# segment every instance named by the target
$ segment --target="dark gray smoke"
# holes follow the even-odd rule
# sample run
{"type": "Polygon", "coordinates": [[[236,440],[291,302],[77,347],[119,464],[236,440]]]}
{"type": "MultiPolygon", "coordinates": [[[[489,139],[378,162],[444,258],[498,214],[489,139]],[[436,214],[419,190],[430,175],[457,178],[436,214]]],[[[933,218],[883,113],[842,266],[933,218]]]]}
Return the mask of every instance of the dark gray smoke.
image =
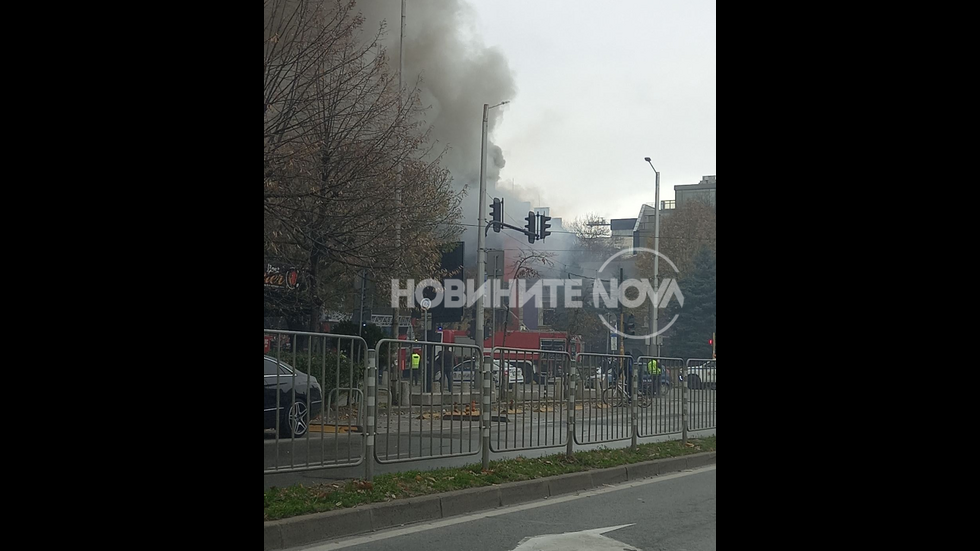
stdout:
{"type": "MultiPolygon", "coordinates": [[[[466,266],[474,266],[476,258],[479,204],[479,181],[483,104],[493,105],[506,101],[519,101],[513,75],[506,59],[500,51],[485,46],[473,30],[477,15],[464,0],[406,0],[404,40],[404,85],[410,89],[421,76],[422,104],[430,108],[426,117],[438,152],[449,146],[442,165],[450,170],[456,189],[465,189],[461,223],[466,225],[460,240],[465,242],[466,266]]],[[[493,143],[493,130],[505,120],[508,105],[502,105],[489,111],[486,172],[487,180],[487,218],[492,197],[503,198],[505,206],[504,222],[523,228],[527,212],[538,206],[538,192],[529,181],[515,187],[512,181],[499,183],[500,173],[506,162],[500,147],[493,143]]],[[[401,16],[401,0],[361,0],[356,7],[366,18],[364,34],[371,35],[383,21],[387,24],[384,41],[393,70],[398,71],[401,16]]],[[[487,239],[487,248],[560,249],[557,260],[566,255],[572,241],[564,234],[556,234],[531,246],[524,235],[505,229],[499,235],[491,231],[487,239]]],[[[517,254],[508,252],[508,263],[517,254]]]]}

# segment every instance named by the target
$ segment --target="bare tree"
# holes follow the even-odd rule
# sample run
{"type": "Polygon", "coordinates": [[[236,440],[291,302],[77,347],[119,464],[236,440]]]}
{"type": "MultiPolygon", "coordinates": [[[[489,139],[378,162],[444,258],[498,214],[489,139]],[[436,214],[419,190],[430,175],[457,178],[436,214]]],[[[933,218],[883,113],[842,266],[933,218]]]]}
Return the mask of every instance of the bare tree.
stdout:
{"type": "Polygon", "coordinates": [[[264,76],[265,80],[264,201],[267,257],[290,263],[303,271],[305,292],[301,301],[309,308],[312,330],[324,304],[340,302],[353,277],[366,268],[378,279],[431,274],[440,261],[439,245],[457,235],[461,195],[452,189],[450,173],[440,165],[442,155],[431,150],[417,85],[400,101],[397,75],[389,71],[386,51],[379,45],[385,26],[366,39],[361,34],[363,19],[355,10],[355,2],[348,0],[266,0],[264,76]],[[391,238],[397,220],[401,222],[403,248],[398,249],[391,238]],[[403,189],[400,205],[393,202],[396,183],[403,189]]]}
{"type": "MultiPolygon", "coordinates": [[[[539,267],[554,267],[554,253],[537,251],[524,249],[520,249],[519,257],[512,263],[514,277],[513,284],[517,284],[518,280],[538,279],[541,275],[539,267]]],[[[512,315],[511,305],[508,305],[507,314],[504,320],[503,329],[502,346],[506,345],[507,330],[510,326],[510,319],[512,315]]],[[[517,323],[523,323],[523,308],[518,306],[517,323]]],[[[517,303],[520,305],[521,296],[517,296],[517,303]]]]}
{"type": "MultiPolygon", "coordinates": [[[[693,272],[695,254],[702,246],[706,246],[712,253],[716,253],[716,208],[706,203],[698,201],[688,201],[667,216],[661,218],[660,241],[660,252],[671,260],[676,266],[680,276],[693,272]]],[[[637,267],[645,277],[653,277],[653,256],[649,254],[640,254],[637,260],[637,267]]],[[[677,277],[672,268],[661,259],[659,266],[661,277],[677,277]]],[[[646,247],[653,249],[655,240],[651,237],[646,240],[646,247]]]]}
{"type": "Polygon", "coordinates": [[[616,251],[611,236],[611,228],[605,219],[596,213],[590,213],[582,218],[578,218],[566,225],[567,229],[575,235],[577,244],[580,251],[577,260],[590,261],[599,258],[606,258],[616,251]]]}

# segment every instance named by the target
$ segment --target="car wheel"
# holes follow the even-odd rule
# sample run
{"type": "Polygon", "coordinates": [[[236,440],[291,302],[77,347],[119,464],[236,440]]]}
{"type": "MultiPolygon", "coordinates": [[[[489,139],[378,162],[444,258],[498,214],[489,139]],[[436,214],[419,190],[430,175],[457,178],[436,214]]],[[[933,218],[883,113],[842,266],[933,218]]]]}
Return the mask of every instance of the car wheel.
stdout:
{"type": "Polygon", "coordinates": [[[702,387],[701,381],[698,375],[690,375],[688,384],[690,389],[700,390],[702,387]]]}
{"type": "Polygon", "coordinates": [[[309,417],[306,403],[302,401],[295,401],[280,421],[280,436],[283,438],[296,438],[304,436],[307,432],[309,427],[309,417]]]}

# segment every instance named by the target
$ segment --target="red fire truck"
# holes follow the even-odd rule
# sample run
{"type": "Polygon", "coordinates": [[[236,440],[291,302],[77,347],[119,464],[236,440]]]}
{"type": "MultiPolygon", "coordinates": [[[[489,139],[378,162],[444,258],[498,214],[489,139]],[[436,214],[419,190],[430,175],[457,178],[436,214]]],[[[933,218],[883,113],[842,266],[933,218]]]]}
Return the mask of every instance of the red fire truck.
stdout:
{"type": "MultiPolygon", "coordinates": [[[[508,331],[505,340],[503,331],[494,334],[492,344],[490,337],[484,341],[484,355],[489,356],[493,347],[505,347],[509,349],[556,351],[568,351],[574,359],[576,354],[584,352],[584,345],[581,336],[569,337],[566,332],[548,331],[508,331]]],[[[536,382],[543,383],[550,378],[563,376],[564,363],[556,360],[559,358],[547,358],[543,362],[538,353],[524,353],[509,351],[495,353],[495,359],[505,359],[518,364],[524,371],[525,381],[530,381],[533,376],[536,382]]],[[[464,330],[442,330],[440,342],[447,343],[460,342],[460,339],[466,339],[462,342],[471,342],[464,330]]]]}

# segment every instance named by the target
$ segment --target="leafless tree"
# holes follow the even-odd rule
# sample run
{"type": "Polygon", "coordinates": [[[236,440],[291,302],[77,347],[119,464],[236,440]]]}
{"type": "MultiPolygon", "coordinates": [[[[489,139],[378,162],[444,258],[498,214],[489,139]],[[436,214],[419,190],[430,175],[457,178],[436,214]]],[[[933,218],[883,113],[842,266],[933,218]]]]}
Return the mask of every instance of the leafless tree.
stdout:
{"type": "Polygon", "coordinates": [[[303,300],[310,313],[312,329],[324,304],[341,301],[352,280],[362,269],[369,269],[376,280],[432,273],[440,261],[439,245],[456,236],[461,195],[453,190],[448,171],[440,166],[442,154],[432,151],[417,86],[400,94],[397,75],[388,69],[388,58],[380,41],[385,31],[383,24],[374,35],[365,38],[361,31],[363,21],[352,0],[266,0],[264,58],[264,165],[265,257],[294,265],[305,273],[303,300]],[[401,222],[402,247],[397,247],[393,238],[396,219],[401,222]],[[396,185],[401,185],[401,204],[394,203],[396,185]]]}
{"type": "Polygon", "coordinates": [[[581,252],[576,260],[590,261],[599,258],[606,258],[616,251],[612,241],[610,226],[604,218],[595,213],[590,213],[582,218],[578,218],[567,225],[567,229],[575,235],[578,246],[581,252]]]}

